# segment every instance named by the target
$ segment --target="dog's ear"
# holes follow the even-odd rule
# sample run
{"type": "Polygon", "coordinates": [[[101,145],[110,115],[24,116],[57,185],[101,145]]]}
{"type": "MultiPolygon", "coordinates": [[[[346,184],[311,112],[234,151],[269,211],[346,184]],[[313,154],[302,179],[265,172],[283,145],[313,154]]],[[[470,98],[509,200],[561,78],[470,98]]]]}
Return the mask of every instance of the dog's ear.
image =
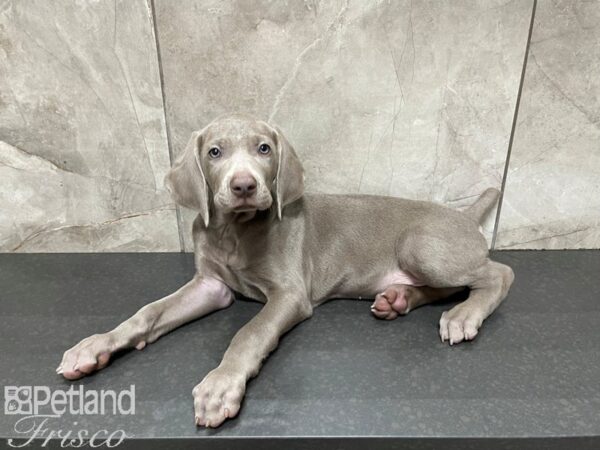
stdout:
{"type": "Polygon", "coordinates": [[[200,157],[199,153],[202,145],[202,131],[196,131],[192,135],[183,152],[176,160],[167,174],[165,178],[165,185],[176,203],[185,207],[199,211],[205,225],[208,226],[209,220],[209,190],[200,162],[200,157]]]}
{"type": "Polygon", "coordinates": [[[278,161],[277,174],[275,180],[277,209],[278,217],[281,220],[283,208],[301,197],[304,191],[304,171],[301,163],[295,151],[278,127],[274,127],[276,135],[278,154],[278,161]]]}

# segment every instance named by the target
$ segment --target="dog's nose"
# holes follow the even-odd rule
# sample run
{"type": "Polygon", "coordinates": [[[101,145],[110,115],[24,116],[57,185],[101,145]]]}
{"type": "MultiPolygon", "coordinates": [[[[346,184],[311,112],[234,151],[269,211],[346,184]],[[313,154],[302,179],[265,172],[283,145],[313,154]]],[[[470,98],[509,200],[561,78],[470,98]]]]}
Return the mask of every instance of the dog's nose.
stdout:
{"type": "Polygon", "coordinates": [[[252,196],[256,191],[257,185],[256,180],[251,174],[246,172],[234,174],[230,182],[230,188],[234,195],[241,198],[248,197],[252,196]]]}

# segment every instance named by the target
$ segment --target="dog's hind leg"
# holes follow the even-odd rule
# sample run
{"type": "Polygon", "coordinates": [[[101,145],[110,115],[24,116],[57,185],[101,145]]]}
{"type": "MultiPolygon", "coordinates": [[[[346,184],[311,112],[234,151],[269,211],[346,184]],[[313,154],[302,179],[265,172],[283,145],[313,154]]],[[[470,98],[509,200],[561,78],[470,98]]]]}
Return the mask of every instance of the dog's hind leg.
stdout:
{"type": "Polygon", "coordinates": [[[401,269],[412,274],[425,285],[438,288],[453,287],[470,287],[469,298],[443,314],[441,318],[439,331],[442,341],[449,341],[451,345],[466,340],[472,340],[477,334],[482,323],[499,305],[506,296],[514,278],[513,270],[505,265],[489,260],[487,244],[484,238],[477,230],[475,222],[455,220],[432,222],[427,226],[407,234],[399,243],[398,257],[401,269]]]}
{"type": "Polygon", "coordinates": [[[468,299],[442,314],[439,325],[439,331],[442,342],[449,341],[450,345],[475,338],[482,323],[500,304],[507,294],[514,279],[514,274],[511,268],[503,264],[489,260],[486,264],[479,269],[475,279],[469,285],[471,291],[468,299]]]}

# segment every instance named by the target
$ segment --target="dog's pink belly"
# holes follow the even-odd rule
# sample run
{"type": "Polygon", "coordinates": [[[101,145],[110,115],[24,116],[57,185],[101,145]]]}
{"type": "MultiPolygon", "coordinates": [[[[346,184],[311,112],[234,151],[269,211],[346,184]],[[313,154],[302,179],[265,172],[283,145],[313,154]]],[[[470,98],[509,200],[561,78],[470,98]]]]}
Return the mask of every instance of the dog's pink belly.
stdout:
{"type": "Polygon", "coordinates": [[[424,286],[425,284],[420,280],[413,275],[405,271],[399,270],[388,274],[383,277],[378,284],[377,287],[378,291],[384,290],[391,285],[398,284],[417,286],[424,286]]]}
{"type": "Polygon", "coordinates": [[[396,270],[371,281],[366,284],[354,285],[347,285],[338,291],[332,293],[326,298],[353,298],[366,299],[373,298],[378,294],[384,291],[390,286],[396,284],[416,286],[424,286],[425,284],[413,275],[407,272],[400,270],[396,270]]]}

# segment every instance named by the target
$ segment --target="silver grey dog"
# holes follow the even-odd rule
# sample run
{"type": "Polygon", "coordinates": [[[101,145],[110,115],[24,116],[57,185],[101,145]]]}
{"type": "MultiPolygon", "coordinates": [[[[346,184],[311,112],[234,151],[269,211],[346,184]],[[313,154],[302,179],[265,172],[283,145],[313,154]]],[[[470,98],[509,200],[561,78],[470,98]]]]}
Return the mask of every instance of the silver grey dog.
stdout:
{"type": "Polygon", "coordinates": [[[219,366],[210,372],[193,390],[196,424],[213,428],[238,414],[248,380],[258,374],[263,361],[276,347],[280,337],[298,323],[311,317],[315,307],[332,298],[375,298],[371,311],[377,318],[392,319],[426,303],[441,299],[469,287],[469,298],[441,315],[439,326],[440,339],[453,344],[474,338],[483,322],[506,296],[514,277],[509,267],[489,259],[486,241],[479,230],[479,223],[497,201],[498,191],[490,188],[466,211],[460,212],[433,203],[367,195],[303,195],[303,169],[295,152],[280,130],[262,121],[240,115],[230,115],[216,120],[192,136],[186,148],[166,177],[166,183],[177,204],[200,211],[193,225],[196,273],[193,279],[174,293],[142,308],[133,316],[109,332],[90,336],[65,352],[57,371],[68,379],[76,379],[105,367],[114,351],[129,348],[142,348],[178,326],[232,304],[234,291],[265,303],[260,312],[235,335],[219,366]]]}

